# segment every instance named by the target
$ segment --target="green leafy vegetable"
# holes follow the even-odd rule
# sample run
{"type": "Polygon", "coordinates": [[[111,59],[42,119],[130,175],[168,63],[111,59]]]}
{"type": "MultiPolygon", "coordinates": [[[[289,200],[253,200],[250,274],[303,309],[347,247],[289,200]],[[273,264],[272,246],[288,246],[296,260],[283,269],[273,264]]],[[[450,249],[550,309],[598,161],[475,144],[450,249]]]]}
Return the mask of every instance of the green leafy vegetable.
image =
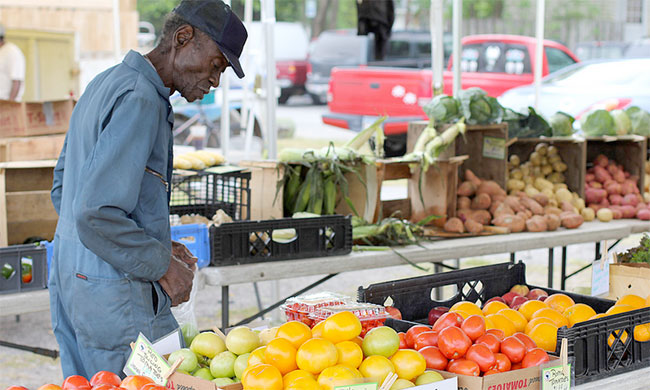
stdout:
{"type": "Polygon", "coordinates": [[[570,115],[566,113],[559,111],[549,118],[549,123],[552,129],[552,134],[555,138],[555,136],[571,136],[574,131],[573,126],[574,118],[570,115]]]}
{"type": "Polygon", "coordinates": [[[460,115],[460,103],[455,98],[445,95],[438,95],[423,107],[423,110],[430,119],[434,119],[436,123],[451,123],[457,121],[460,115]]]}
{"type": "Polygon", "coordinates": [[[638,247],[632,248],[625,253],[618,256],[620,261],[624,263],[650,263],[650,237],[648,234],[644,234],[642,238],[638,247]]]}
{"type": "Polygon", "coordinates": [[[630,119],[632,133],[643,136],[650,136],[650,114],[636,106],[632,106],[634,107],[629,107],[626,111],[626,113],[630,119]]]}
{"type": "Polygon", "coordinates": [[[631,131],[631,122],[629,117],[625,111],[618,109],[610,112],[610,113],[614,120],[616,132],[617,135],[628,135],[631,131]]]}
{"type": "Polygon", "coordinates": [[[581,127],[585,135],[595,137],[608,135],[611,136],[615,136],[616,132],[614,119],[608,110],[598,109],[587,114],[585,118],[581,122],[581,127]]]}
{"type": "Polygon", "coordinates": [[[501,123],[503,118],[504,110],[495,98],[489,97],[485,91],[477,87],[462,90],[459,94],[461,113],[466,119],[468,124],[486,124],[501,123]]]}
{"type": "Polygon", "coordinates": [[[510,139],[515,137],[522,138],[540,137],[543,136],[548,137],[552,136],[552,132],[551,127],[545,119],[535,111],[532,107],[528,107],[528,115],[519,114],[511,110],[506,112],[506,116],[509,126],[508,133],[510,139]]]}

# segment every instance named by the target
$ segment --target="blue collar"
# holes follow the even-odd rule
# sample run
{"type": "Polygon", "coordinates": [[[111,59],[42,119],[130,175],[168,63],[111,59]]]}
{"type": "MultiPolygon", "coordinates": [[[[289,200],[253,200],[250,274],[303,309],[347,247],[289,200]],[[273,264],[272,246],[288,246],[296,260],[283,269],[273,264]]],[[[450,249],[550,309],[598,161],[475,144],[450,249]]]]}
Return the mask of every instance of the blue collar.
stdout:
{"type": "Polygon", "coordinates": [[[159,75],[155,70],[140,53],[130,50],[125,57],[123,61],[125,64],[136,70],[154,85],[157,91],[165,100],[169,100],[170,94],[170,88],[165,87],[159,75]]]}

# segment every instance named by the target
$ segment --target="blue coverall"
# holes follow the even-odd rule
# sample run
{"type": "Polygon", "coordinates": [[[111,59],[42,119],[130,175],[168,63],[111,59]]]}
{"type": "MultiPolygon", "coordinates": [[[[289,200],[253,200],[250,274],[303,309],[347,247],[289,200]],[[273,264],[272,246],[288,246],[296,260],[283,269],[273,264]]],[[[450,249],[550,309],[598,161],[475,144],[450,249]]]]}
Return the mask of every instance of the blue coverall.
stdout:
{"type": "Polygon", "coordinates": [[[171,180],[173,138],[171,133],[173,114],[169,100],[170,93],[151,64],[139,54],[131,50],[121,63],[100,74],[90,83],[74,109],[64,146],[55,169],[51,197],[59,218],[54,241],[54,252],[49,281],[52,326],[60,348],[63,377],[76,374],[89,378],[101,369],[121,374],[130,352],[129,345],[141,332],[152,341],[176,329],[178,325],[170,311],[171,301],[157,281],[166,273],[171,255],[168,184],[171,180]]]}

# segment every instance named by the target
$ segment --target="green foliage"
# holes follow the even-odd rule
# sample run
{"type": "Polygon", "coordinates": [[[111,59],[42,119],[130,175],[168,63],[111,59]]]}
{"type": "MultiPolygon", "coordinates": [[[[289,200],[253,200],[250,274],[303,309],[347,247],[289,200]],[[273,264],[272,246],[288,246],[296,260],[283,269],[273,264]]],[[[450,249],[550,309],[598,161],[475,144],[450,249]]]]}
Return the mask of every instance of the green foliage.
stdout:
{"type": "Polygon", "coordinates": [[[138,0],[137,5],[137,10],[139,13],[140,20],[149,22],[153,24],[156,30],[157,36],[161,33],[164,21],[166,16],[174,7],[180,3],[180,0],[138,0]]]}
{"type": "Polygon", "coordinates": [[[566,113],[562,112],[558,112],[549,118],[549,123],[552,129],[552,136],[571,136],[574,132],[573,127],[573,123],[575,119],[570,115],[566,113]]]}
{"type": "Polygon", "coordinates": [[[619,260],[624,263],[650,263],[650,238],[648,234],[644,234],[642,238],[638,247],[633,248],[629,249],[625,254],[619,255],[619,260]]]}
{"type": "Polygon", "coordinates": [[[615,136],[616,134],[614,118],[612,116],[607,110],[599,109],[590,112],[581,122],[582,122],[581,128],[585,135],[594,137],[607,135],[610,136],[615,136]]]}

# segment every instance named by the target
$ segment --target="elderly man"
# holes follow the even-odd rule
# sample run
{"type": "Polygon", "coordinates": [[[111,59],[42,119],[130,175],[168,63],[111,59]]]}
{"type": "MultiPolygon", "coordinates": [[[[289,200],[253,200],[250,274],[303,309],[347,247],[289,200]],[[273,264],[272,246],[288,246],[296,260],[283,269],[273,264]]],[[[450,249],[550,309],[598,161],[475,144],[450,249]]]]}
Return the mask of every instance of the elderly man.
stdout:
{"type": "Polygon", "coordinates": [[[200,99],[213,87],[217,87],[222,73],[230,66],[240,78],[244,76],[238,59],[247,38],[247,32],[240,19],[220,0],[183,0],[165,22],[160,44],[145,57],[131,50],[123,62],[97,76],[88,86],[75,107],[64,146],[56,166],[51,197],[59,218],[54,243],[54,253],[49,282],[52,324],[61,352],[61,362],[64,376],[76,374],[89,378],[98,371],[105,370],[121,373],[130,351],[129,344],[140,332],[153,341],[178,327],[169,308],[189,300],[195,260],[183,245],[171,243],[169,219],[169,183],[171,179],[173,152],[172,126],[173,116],[169,96],[176,90],[189,101],[200,99]]]}

